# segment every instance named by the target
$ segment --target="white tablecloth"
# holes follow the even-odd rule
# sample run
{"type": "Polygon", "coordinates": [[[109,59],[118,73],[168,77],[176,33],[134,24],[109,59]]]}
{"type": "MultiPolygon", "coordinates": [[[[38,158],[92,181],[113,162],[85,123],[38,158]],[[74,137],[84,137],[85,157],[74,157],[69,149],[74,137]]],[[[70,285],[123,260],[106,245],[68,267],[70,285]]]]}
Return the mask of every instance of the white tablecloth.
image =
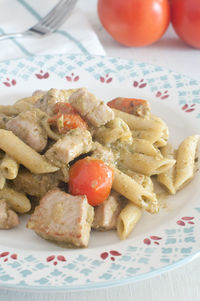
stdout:
{"type": "MultiPolygon", "coordinates": [[[[99,301],[105,300],[114,301],[127,301],[131,300],[138,301],[200,301],[200,258],[182,267],[153,278],[124,286],[105,289],[94,290],[86,292],[62,293],[43,293],[17,292],[0,290],[0,301],[21,300],[38,301],[42,300],[61,301],[59,300],[88,301],[92,300],[99,301]]],[[[142,48],[126,48],[116,43],[105,31],[99,22],[96,11],[96,6],[97,0],[79,0],[78,6],[84,11],[90,22],[93,29],[97,34],[104,49],[107,55],[133,59],[163,66],[187,75],[196,79],[200,79],[200,50],[192,49],[178,39],[171,27],[168,30],[164,37],[157,43],[148,47],[142,48]]]]}

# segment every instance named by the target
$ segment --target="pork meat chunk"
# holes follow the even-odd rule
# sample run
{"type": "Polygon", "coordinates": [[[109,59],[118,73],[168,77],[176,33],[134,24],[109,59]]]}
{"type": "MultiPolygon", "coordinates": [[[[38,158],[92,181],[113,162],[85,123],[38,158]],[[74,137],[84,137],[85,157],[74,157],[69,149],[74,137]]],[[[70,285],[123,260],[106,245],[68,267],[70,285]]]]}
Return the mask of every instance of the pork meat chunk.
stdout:
{"type": "Polygon", "coordinates": [[[100,105],[100,100],[99,100],[91,93],[85,88],[81,88],[76,91],[69,97],[69,101],[72,106],[84,117],[85,116],[90,112],[94,110],[96,107],[100,105]]]}
{"type": "Polygon", "coordinates": [[[69,99],[70,104],[79,112],[81,116],[82,116],[94,126],[99,127],[114,119],[114,114],[112,110],[102,101],[96,98],[92,93],[88,92],[86,88],[83,88],[79,89],[70,96],[69,99]]]}
{"type": "Polygon", "coordinates": [[[92,227],[97,230],[105,231],[113,229],[116,229],[117,221],[117,219],[123,207],[123,203],[120,198],[120,195],[117,193],[112,191],[110,195],[107,200],[106,200],[100,205],[94,208],[94,218],[93,222],[92,227]]]}
{"type": "Polygon", "coordinates": [[[19,220],[18,216],[14,211],[10,209],[8,204],[7,204],[5,200],[1,199],[0,202],[0,229],[10,229],[15,227],[19,224],[19,220]]]}
{"type": "Polygon", "coordinates": [[[71,130],[64,135],[63,138],[59,139],[45,154],[46,158],[54,164],[59,167],[60,167],[64,164],[68,163],[80,155],[84,153],[86,153],[90,151],[92,147],[92,137],[89,131],[82,129],[77,128],[72,130],[71,130]]]}
{"type": "Polygon", "coordinates": [[[21,113],[17,116],[9,120],[6,125],[7,130],[11,131],[23,141],[38,152],[41,152],[46,147],[47,143],[47,135],[45,131],[41,125],[38,117],[36,111],[27,111],[21,113]]]}
{"type": "Polygon", "coordinates": [[[41,200],[39,206],[37,206],[34,212],[28,222],[27,227],[34,230],[37,234],[46,239],[64,243],[72,245],[78,247],[87,247],[89,241],[91,226],[93,219],[94,211],[93,207],[89,205],[86,196],[73,196],[62,191],[58,189],[53,189],[46,194],[41,200]]]}
{"type": "Polygon", "coordinates": [[[41,197],[45,195],[51,189],[59,186],[62,176],[60,171],[55,173],[43,174],[34,174],[24,168],[20,168],[18,175],[13,181],[14,186],[16,190],[30,195],[32,196],[41,197]]]}

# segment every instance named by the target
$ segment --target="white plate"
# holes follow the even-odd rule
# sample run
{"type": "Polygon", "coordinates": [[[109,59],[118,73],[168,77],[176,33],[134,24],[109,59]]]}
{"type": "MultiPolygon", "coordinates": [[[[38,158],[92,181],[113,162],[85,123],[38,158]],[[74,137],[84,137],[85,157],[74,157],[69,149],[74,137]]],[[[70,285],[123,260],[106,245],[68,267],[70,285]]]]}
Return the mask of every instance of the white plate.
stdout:
{"type": "MultiPolygon", "coordinates": [[[[119,285],[153,276],[184,263],[194,258],[199,253],[200,233],[200,203],[199,199],[200,189],[200,176],[198,172],[190,185],[167,200],[167,208],[160,211],[158,215],[145,214],[127,241],[119,241],[115,232],[99,233],[93,231],[88,249],[63,249],[38,237],[33,231],[26,229],[26,217],[21,218],[21,223],[19,227],[12,230],[0,232],[0,287],[28,290],[77,290],[104,287],[119,285]]],[[[152,65],[114,58],[83,56],[72,55],[68,56],[61,55],[53,56],[48,55],[4,62],[0,64],[0,98],[2,104],[10,104],[22,97],[29,96],[35,89],[66,88],[86,87],[96,95],[106,101],[118,96],[143,98],[149,100],[153,113],[161,117],[169,125],[170,141],[176,148],[186,136],[200,133],[200,113],[199,106],[200,84],[181,75],[152,65]]]]}

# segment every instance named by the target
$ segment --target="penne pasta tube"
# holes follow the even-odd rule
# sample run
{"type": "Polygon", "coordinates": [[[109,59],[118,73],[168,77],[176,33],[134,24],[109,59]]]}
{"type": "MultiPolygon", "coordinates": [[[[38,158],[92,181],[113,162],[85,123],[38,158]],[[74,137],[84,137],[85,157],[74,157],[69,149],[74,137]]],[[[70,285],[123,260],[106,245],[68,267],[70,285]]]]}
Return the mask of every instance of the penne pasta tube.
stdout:
{"type": "Polygon", "coordinates": [[[13,158],[6,154],[2,160],[0,165],[0,169],[3,176],[7,179],[11,180],[16,178],[18,173],[19,168],[19,164],[13,158]]]}
{"type": "Polygon", "coordinates": [[[187,184],[190,182],[194,175],[195,169],[195,162],[198,145],[200,140],[200,136],[198,135],[192,135],[194,136],[190,136],[183,140],[178,149],[176,154],[176,158],[177,162],[176,163],[175,176],[175,180],[174,184],[175,188],[176,191],[181,189],[182,188],[187,184]]]}
{"type": "Polygon", "coordinates": [[[118,117],[125,121],[128,125],[131,130],[158,130],[159,128],[163,129],[164,128],[163,123],[159,122],[161,121],[151,119],[147,119],[135,116],[136,115],[129,114],[115,109],[111,109],[114,111],[115,115],[115,117],[118,117]]]}
{"type": "Polygon", "coordinates": [[[142,215],[142,209],[137,206],[131,202],[128,202],[128,203],[122,210],[119,215],[117,222],[117,233],[120,239],[125,239],[129,236],[136,225],[137,223],[140,219],[142,215]]]}
{"type": "Polygon", "coordinates": [[[119,170],[116,168],[114,168],[114,174],[113,189],[124,196],[125,197],[136,205],[146,210],[151,213],[157,213],[159,210],[159,205],[155,194],[147,190],[141,185],[137,183],[134,179],[123,173],[119,170]]]}
{"type": "Polygon", "coordinates": [[[19,113],[17,109],[18,108],[16,108],[12,105],[0,105],[0,113],[2,113],[8,116],[18,115],[17,114],[19,113]]]}
{"type": "Polygon", "coordinates": [[[131,131],[132,133],[132,137],[135,138],[144,139],[148,141],[152,144],[156,143],[162,137],[163,133],[161,128],[160,128],[156,130],[135,130],[131,131]]]}
{"type": "Polygon", "coordinates": [[[4,188],[0,190],[0,199],[3,199],[10,204],[11,208],[15,211],[19,213],[24,213],[28,212],[31,208],[31,204],[29,199],[23,194],[16,191],[10,188],[6,187],[4,187],[4,188]]]}
{"type": "Polygon", "coordinates": [[[142,139],[133,138],[133,141],[129,148],[130,152],[131,150],[138,153],[142,153],[151,156],[159,156],[160,154],[159,150],[152,145],[148,140],[142,139]]]}
{"type": "MultiPolygon", "coordinates": [[[[157,177],[157,181],[171,194],[175,194],[174,180],[175,172],[175,166],[174,164],[171,168],[164,172],[159,174],[157,177]]],[[[169,159],[175,159],[175,152],[170,144],[167,144],[165,147],[161,148],[161,152],[163,156],[169,159]]]]}
{"type": "Polygon", "coordinates": [[[121,153],[120,158],[121,161],[126,167],[131,169],[137,172],[141,173],[145,175],[150,176],[164,172],[169,169],[175,164],[176,160],[173,159],[163,158],[159,156],[155,157],[148,156],[143,154],[135,153],[131,153],[127,151],[125,151],[121,153]]]}
{"type": "Polygon", "coordinates": [[[153,183],[150,177],[140,173],[138,173],[132,170],[128,169],[122,165],[120,165],[122,164],[118,165],[119,169],[124,173],[135,180],[138,184],[140,184],[146,189],[152,192],[153,192],[154,186],[153,188],[153,183]]]}
{"type": "Polygon", "coordinates": [[[163,125],[163,134],[162,138],[166,140],[168,140],[169,136],[169,130],[167,124],[160,118],[154,115],[151,115],[151,119],[154,120],[155,120],[159,122],[163,125]]]}
{"type": "Polygon", "coordinates": [[[18,163],[23,165],[32,172],[37,174],[54,172],[58,170],[59,168],[48,163],[45,158],[38,153],[29,146],[27,145],[15,135],[10,131],[0,129],[0,149],[4,150],[6,153],[18,162],[18,163]]]}
{"type": "Polygon", "coordinates": [[[0,190],[4,188],[6,181],[5,177],[2,175],[1,170],[0,173],[0,190]]]}

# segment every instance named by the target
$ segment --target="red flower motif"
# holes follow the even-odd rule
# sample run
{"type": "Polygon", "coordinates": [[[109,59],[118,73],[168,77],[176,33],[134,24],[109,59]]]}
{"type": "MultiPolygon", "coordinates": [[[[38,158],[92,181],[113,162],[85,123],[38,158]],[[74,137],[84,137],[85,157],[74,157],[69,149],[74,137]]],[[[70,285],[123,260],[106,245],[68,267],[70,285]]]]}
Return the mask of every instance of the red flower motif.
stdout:
{"type": "Polygon", "coordinates": [[[115,250],[111,250],[111,252],[110,250],[108,254],[108,252],[104,252],[100,254],[100,257],[104,260],[108,258],[110,252],[110,255],[113,255],[109,258],[113,261],[115,261],[115,257],[117,256],[121,256],[122,254],[119,252],[115,250]]]}
{"type": "Polygon", "coordinates": [[[113,77],[109,77],[109,74],[106,74],[105,77],[101,76],[100,76],[99,80],[100,78],[100,82],[105,83],[111,83],[113,79],[111,78],[113,77]]]}
{"type": "Polygon", "coordinates": [[[50,77],[48,76],[50,76],[48,72],[43,73],[45,72],[42,70],[39,71],[41,72],[34,75],[39,79],[46,79],[50,77]]]}
{"type": "MultiPolygon", "coordinates": [[[[10,253],[11,252],[6,252],[8,251],[0,253],[0,258],[4,258],[4,262],[7,262],[9,258],[8,256],[10,253]]],[[[10,258],[14,260],[17,260],[17,254],[14,253],[10,255],[10,258]]]]}
{"type": "Polygon", "coordinates": [[[161,244],[157,241],[162,239],[162,237],[156,236],[150,236],[150,240],[149,238],[145,238],[143,241],[146,245],[150,245],[151,244],[151,240],[153,240],[154,244],[158,245],[161,244]]]}
{"type": "Polygon", "coordinates": [[[53,260],[53,265],[57,265],[58,263],[56,260],[54,261],[55,258],[57,258],[57,260],[61,262],[65,262],[66,260],[66,259],[63,255],[59,255],[56,257],[55,255],[51,255],[47,257],[46,260],[48,262],[52,262],[53,260]]]}
{"type": "Polygon", "coordinates": [[[6,78],[6,81],[3,82],[4,85],[8,87],[15,86],[16,84],[16,80],[14,79],[10,80],[10,78],[6,78]]]}
{"type": "Polygon", "coordinates": [[[80,77],[77,75],[75,77],[74,73],[71,73],[70,77],[68,74],[66,77],[65,77],[68,82],[73,82],[71,81],[75,82],[78,81],[80,77]]]}
{"type": "Polygon", "coordinates": [[[187,221],[188,224],[195,224],[192,220],[195,218],[193,217],[185,216],[180,219],[182,220],[178,220],[177,223],[177,224],[181,226],[185,226],[187,221]]]}
{"type": "Polygon", "coordinates": [[[169,97],[168,90],[167,90],[163,92],[159,91],[158,90],[155,96],[158,98],[162,99],[163,100],[169,97]]]}
{"type": "Polygon", "coordinates": [[[144,82],[144,79],[142,79],[138,82],[139,81],[134,81],[133,84],[134,87],[143,88],[147,86],[147,83],[144,82]]]}
{"type": "Polygon", "coordinates": [[[188,113],[189,112],[191,112],[195,110],[195,108],[196,104],[192,104],[190,105],[186,104],[182,106],[182,110],[188,113]]]}

